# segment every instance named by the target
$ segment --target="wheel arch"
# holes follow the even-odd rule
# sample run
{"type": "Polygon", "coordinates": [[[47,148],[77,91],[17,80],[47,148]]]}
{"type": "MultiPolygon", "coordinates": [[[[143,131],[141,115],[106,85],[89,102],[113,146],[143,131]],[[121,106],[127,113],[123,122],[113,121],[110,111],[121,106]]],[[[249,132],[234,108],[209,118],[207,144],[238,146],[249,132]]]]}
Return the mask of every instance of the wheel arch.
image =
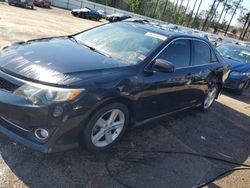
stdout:
{"type": "Polygon", "coordinates": [[[108,98],[104,99],[96,105],[92,111],[90,112],[85,120],[85,121],[89,121],[89,120],[93,115],[94,114],[101,108],[109,104],[114,103],[121,103],[126,106],[129,112],[129,117],[130,117],[129,121],[129,125],[134,122],[135,111],[134,108],[134,104],[133,100],[130,99],[122,96],[118,96],[116,97],[108,98]]]}
{"type": "Polygon", "coordinates": [[[218,92],[216,98],[217,100],[222,91],[223,87],[223,83],[221,82],[216,81],[218,82],[214,83],[218,86],[218,92]]]}
{"type": "Polygon", "coordinates": [[[113,103],[121,103],[125,105],[128,109],[130,116],[130,118],[134,116],[134,103],[131,99],[124,97],[120,96],[118,97],[110,98],[103,101],[105,102],[103,102],[98,106],[100,107],[113,103]]]}
{"type": "MultiPolygon", "coordinates": [[[[131,99],[125,98],[127,97],[117,96],[119,97],[108,98],[101,101],[103,102],[98,103],[94,108],[88,115],[84,121],[83,119],[83,122],[87,122],[90,121],[91,117],[100,109],[105,106],[114,103],[120,103],[126,106],[129,112],[129,120],[128,127],[130,127],[134,122],[134,103],[131,99]]],[[[81,129],[78,133],[78,141],[80,145],[83,145],[83,139],[81,135],[84,127],[84,123],[81,124],[83,125],[79,128],[81,129]]]]}
{"type": "Polygon", "coordinates": [[[218,87],[218,92],[216,98],[217,99],[221,93],[223,88],[223,72],[221,72],[215,73],[214,71],[213,75],[213,79],[212,79],[210,84],[216,84],[218,87]]]}

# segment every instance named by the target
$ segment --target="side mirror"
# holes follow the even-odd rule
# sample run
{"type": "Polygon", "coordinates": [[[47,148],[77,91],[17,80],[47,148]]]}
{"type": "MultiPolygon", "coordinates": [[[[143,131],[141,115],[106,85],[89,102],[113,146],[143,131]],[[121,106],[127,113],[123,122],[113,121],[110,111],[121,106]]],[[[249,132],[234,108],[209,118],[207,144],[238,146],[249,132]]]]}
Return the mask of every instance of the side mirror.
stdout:
{"type": "Polygon", "coordinates": [[[161,59],[156,59],[153,65],[153,69],[158,71],[161,72],[171,73],[175,72],[175,66],[171,63],[165,60],[161,59]]]}

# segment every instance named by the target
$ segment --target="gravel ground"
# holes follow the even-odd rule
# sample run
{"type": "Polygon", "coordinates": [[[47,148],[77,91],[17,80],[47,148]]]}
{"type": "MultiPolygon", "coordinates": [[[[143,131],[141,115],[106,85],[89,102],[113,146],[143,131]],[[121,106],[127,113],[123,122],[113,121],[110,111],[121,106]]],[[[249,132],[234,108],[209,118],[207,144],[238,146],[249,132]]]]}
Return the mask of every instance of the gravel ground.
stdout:
{"type": "MultiPolygon", "coordinates": [[[[209,180],[224,171],[237,166],[206,159],[183,155],[139,152],[137,150],[181,151],[198,153],[235,161],[241,163],[250,164],[250,90],[240,97],[226,92],[219,98],[209,113],[202,113],[196,110],[190,110],[129,130],[122,141],[116,147],[117,151],[94,154],[78,149],[61,153],[47,155],[36,152],[15,143],[4,136],[0,134],[0,188],[15,187],[21,188],[28,187],[124,187],[122,183],[134,187],[192,187],[205,181],[209,180]],[[115,181],[115,177],[120,183],[115,181]]],[[[69,11],[55,8],[49,9],[36,8],[32,10],[10,6],[5,3],[0,3],[0,47],[6,45],[11,42],[36,38],[65,35],[75,33],[104,23],[104,21],[98,22],[72,17],[69,11]]],[[[238,171],[228,174],[212,183],[207,187],[250,187],[250,171],[238,171]]]]}

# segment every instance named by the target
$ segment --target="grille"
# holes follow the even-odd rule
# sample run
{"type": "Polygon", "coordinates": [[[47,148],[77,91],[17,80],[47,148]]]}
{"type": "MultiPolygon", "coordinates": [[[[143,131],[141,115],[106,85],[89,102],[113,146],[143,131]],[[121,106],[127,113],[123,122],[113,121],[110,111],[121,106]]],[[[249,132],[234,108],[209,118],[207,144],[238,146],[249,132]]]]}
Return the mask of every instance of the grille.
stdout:
{"type": "Polygon", "coordinates": [[[19,86],[10,82],[10,81],[4,79],[0,77],[0,89],[6,90],[12,92],[14,92],[19,86]]]}

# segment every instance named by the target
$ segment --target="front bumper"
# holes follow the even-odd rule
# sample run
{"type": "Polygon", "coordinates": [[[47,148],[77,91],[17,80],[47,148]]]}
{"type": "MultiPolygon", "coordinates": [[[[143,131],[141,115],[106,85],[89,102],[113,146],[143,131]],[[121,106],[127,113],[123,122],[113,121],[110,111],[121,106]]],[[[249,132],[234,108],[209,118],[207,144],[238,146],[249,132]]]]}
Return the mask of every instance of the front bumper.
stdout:
{"type": "Polygon", "coordinates": [[[78,147],[78,145],[77,143],[69,145],[54,145],[53,143],[39,144],[24,137],[23,137],[14,131],[6,127],[10,127],[2,120],[4,119],[0,119],[0,132],[8,137],[13,140],[25,146],[37,151],[45,153],[49,153],[61,151],[76,148],[74,147],[78,147]]]}
{"type": "Polygon", "coordinates": [[[48,153],[56,152],[75,148],[79,146],[79,133],[81,128],[81,124],[85,118],[84,114],[88,110],[82,107],[81,112],[74,111],[74,104],[61,104],[64,110],[64,114],[59,118],[54,118],[51,114],[56,105],[40,106],[35,106],[25,99],[19,97],[9,92],[4,91],[0,89],[0,132],[7,136],[13,140],[22,144],[30,148],[41,152],[48,153]],[[40,140],[36,138],[34,133],[37,128],[43,128],[49,131],[50,135],[45,141],[40,140]]]}

